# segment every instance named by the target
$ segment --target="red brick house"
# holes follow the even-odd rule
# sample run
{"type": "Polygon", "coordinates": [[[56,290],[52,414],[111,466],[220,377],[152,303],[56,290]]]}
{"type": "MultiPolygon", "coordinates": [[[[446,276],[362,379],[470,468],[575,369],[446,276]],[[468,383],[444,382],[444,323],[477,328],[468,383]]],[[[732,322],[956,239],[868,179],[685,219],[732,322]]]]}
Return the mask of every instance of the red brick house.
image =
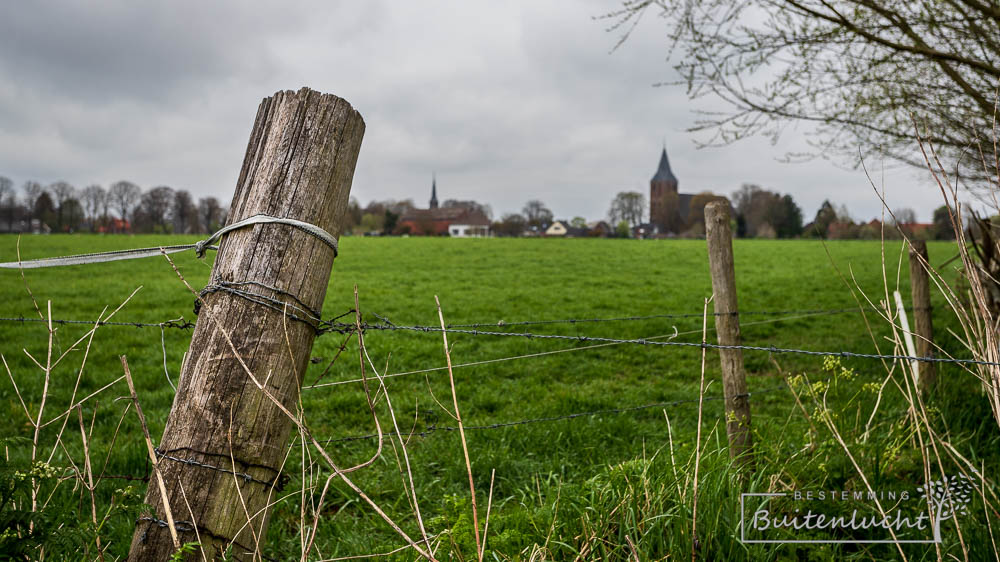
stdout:
{"type": "Polygon", "coordinates": [[[432,182],[432,195],[428,209],[412,209],[404,213],[397,222],[394,234],[427,235],[462,237],[485,237],[490,235],[490,229],[491,221],[482,211],[463,207],[439,207],[436,192],[436,177],[432,182]]]}

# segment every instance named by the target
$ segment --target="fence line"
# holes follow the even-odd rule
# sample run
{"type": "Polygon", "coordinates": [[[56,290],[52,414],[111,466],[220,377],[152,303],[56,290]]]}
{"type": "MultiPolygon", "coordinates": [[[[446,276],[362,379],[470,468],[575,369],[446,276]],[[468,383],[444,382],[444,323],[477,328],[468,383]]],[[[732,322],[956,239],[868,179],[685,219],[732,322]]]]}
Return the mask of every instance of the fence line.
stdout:
{"type": "MultiPolygon", "coordinates": [[[[700,312],[698,313],[668,313],[640,316],[628,316],[604,318],[577,318],[546,320],[534,320],[509,322],[502,320],[493,323],[485,322],[462,324],[446,324],[447,328],[505,327],[514,326],[557,324],[568,324],[635,321],[657,319],[703,318],[706,313],[700,312]]],[[[823,315],[827,314],[831,315],[854,311],[858,311],[859,307],[851,307],[847,308],[759,311],[741,311],[737,313],[722,313],[708,312],[707,316],[717,316],[729,314],[737,314],[741,316],[752,316],[763,315],[772,316],[794,314],[823,315]]]]}
{"type": "MultiPolygon", "coordinates": [[[[188,329],[192,328],[196,325],[182,317],[158,323],[111,321],[75,320],[63,319],[52,319],[50,323],[63,325],[74,324],[79,324],[93,326],[119,326],[141,328],[153,327],[162,328],[167,328],[188,329]]],[[[49,319],[17,317],[0,317],[0,322],[37,323],[47,324],[49,319]]]]}
{"type": "MultiPolygon", "coordinates": [[[[514,360],[532,358],[570,352],[621,345],[613,342],[596,344],[580,347],[576,347],[505,357],[477,361],[452,365],[452,368],[468,367],[514,360]]],[[[741,323],[741,326],[746,326],[766,324],[808,317],[823,313],[818,312],[785,317],[741,323]]],[[[382,379],[447,370],[447,366],[429,368],[382,375],[382,379]]],[[[311,389],[355,383],[363,383],[365,379],[357,378],[348,380],[304,386],[303,389],[311,389]]],[[[684,335],[697,334],[703,333],[701,329],[696,329],[669,334],[647,337],[646,340],[656,340],[684,335]]],[[[715,326],[708,326],[707,331],[715,331],[715,326]]]]}
{"type": "MultiPolygon", "coordinates": [[[[404,326],[389,324],[375,324],[363,323],[361,327],[363,331],[371,330],[380,331],[407,331],[412,332],[462,334],[477,336],[520,337],[531,339],[548,339],[584,342],[592,341],[597,342],[640,345],[690,347],[710,349],[735,349],[766,352],[774,354],[797,354],[846,358],[915,361],[930,363],[944,363],[967,364],[990,366],[1000,366],[1000,362],[995,362],[964,358],[960,359],[888,354],[862,353],[847,351],[820,351],[791,348],[782,348],[774,346],[725,345],[697,342],[654,341],[650,338],[624,339],[577,335],[540,334],[525,332],[503,332],[446,328],[416,325],[404,326]]],[[[357,330],[355,324],[336,323],[330,326],[329,332],[350,333],[357,330]]]]}

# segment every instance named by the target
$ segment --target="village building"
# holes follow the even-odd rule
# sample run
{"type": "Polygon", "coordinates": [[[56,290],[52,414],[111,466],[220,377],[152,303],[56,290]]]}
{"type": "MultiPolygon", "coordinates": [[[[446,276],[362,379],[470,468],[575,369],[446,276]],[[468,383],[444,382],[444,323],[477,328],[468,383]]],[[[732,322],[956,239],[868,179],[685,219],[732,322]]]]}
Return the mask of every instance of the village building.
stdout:
{"type": "Polygon", "coordinates": [[[658,233],[668,233],[679,234],[684,231],[688,223],[693,194],[683,194],[678,191],[679,183],[672,171],[665,148],[662,149],[660,160],[656,172],[650,182],[650,224],[656,228],[658,233]]]}
{"type": "Polygon", "coordinates": [[[569,222],[561,220],[555,220],[545,231],[543,236],[550,237],[584,237],[588,235],[588,229],[584,228],[579,228],[571,226],[569,222]]]}
{"type": "Polygon", "coordinates": [[[595,237],[608,237],[614,234],[613,228],[604,220],[599,220],[595,221],[587,222],[587,230],[588,236],[595,237]]]}
{"type": "Polygon", "coordinates": [[[729,201],[725,196],[716,195],[709,191],[703,191],[696,194],[680,193],[678,180],[672,171],[666,151],[664,146],[656,172],[650,181],[650,222],[633,227],[633,236],[639,238],[657,238],[678,236],[692,238],[705,237],[704,215],[704,207],[710,202],[718,200],[729,201]]]}
{"type": "Polygon", "coordinates": [[[544,231],[544,236],[549,237],[561,237],[566,235],[568,231],[568,225],[563,221],[556,220],[544,231]]]}
{"type": "Polygon", "coordinates": [[[434,236],[473,237],[488,237],[491,233],[491,221],[481,210],[458,206],[440,207],[436,191],[436,177],[432,177],[432,191],[428,209],[411,209],[407,211],[399,218],[394,233],[399,234],[434,236]]]}

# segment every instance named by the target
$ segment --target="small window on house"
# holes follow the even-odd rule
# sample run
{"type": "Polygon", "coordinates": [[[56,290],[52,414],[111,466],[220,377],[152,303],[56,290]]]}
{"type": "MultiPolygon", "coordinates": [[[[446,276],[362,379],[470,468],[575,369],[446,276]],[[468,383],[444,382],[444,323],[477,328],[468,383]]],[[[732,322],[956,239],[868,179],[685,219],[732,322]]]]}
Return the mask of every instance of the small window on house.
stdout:
{"type": "Polygon", "coordinates": [[[456,228],[457,229],[452,229],[452,234],[454,235],[458,235],[460,231],[456,228]]]}

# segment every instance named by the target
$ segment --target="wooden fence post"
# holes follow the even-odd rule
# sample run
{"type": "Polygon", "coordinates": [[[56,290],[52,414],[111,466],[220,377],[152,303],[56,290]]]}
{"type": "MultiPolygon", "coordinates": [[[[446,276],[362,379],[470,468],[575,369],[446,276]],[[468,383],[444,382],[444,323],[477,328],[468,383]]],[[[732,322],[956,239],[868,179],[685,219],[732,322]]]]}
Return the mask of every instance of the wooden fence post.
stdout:
{"type": "MultiPolygon", "coordinates": [[[[254,300],[224,289],[206,294],[157,455],[167,490],[167,499],[182,544],[200,539],[206,558],[214,561],[231,545],[234,559],[249,559],[265,538],[273,501],[280,486],[279,470],[293,423],[250,379],[231,347],[258,379],[287,408],[293,412],[316,334],[313,326],[283,314],[284,306],[267,306],[260,303],[278,301],[292,307],[321,311],[335,255],[333,249],[315,237],[285,224],[255,224],[224,235],[211,274],[210,285],[233,283],[254,300]],[[232,346],[219,327],[228,333],[232,346]]],[[[231,206],[229,224],[259,214],[295,219],[318,226],[338,238],[340,234],[364,129],[364,119],[344,99],[303,88],[297,92],[283,91],[263,100],[258,111],[231,206]]],[[[174,548],[168,529],[164,528],[165,510],[161,492],[151,483],[145,500],[154,510],[137,522],[128,560],[168,560],[174,548]]]]}
{"type": "MultiPolygon", "coordinates": [[[[705,226],[714,296],[715,322],[719,345],[741,345],[730,221],[729,201],[714,201],[705,206],[705,226]]],[[[743,467],[753,468],[750,408],[742,353],[741,349],[719,349],[726,409],[726,424],[731,456],[743,467]]]]}
{"type": "MultiPolygon", "coordinates": [[[[933,332],[928,272],[925,268],[925,264],[929,264],[926,242],[921,240],[913,240],[910,245],[909,258],[912,300],[914,321],[914,332],[917,336],[916,347],[917,356],[926,357],[934,356],[933,332]]],[[[932,388],[936,380],[936,367],[934,363],[928,362],[919,362],[919,370],[918,385],[921,392],[925,393],[932,388]]]]}

